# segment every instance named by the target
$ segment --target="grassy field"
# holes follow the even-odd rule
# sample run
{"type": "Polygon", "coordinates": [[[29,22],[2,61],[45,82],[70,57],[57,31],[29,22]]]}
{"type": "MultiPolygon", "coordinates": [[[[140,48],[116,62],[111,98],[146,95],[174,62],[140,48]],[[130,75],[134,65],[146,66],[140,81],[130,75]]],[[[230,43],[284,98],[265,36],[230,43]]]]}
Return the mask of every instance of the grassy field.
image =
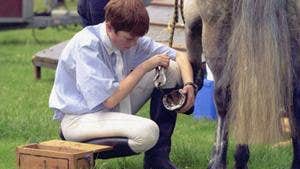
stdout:
{"type": "MultiPolygon", "coordinates": [[[[49,28],[42,30],[37,30],[36,33],[41,43],[35,41],[30,30],[13,30],[0,32],[0,117],[0,169],[13,169],[16,167],[15,162],[15,150],[16,146],[58,138],[57,131],[59,124],[52,120],[52,113],[48,106],[48,99],[54,78],[54,70],[42,69],[42,79],[38,81],[34,79],[31,60],[33,53],[69,38],[77,31],[82,28],[71,26],[66,28],[49,28]]],[[[194,119],[190,116],[180,115],[177,124],[173,138],[173,142],[171,158],[181,169],[203,169],[207,166],[214,138],[215,122],[203,120],[199,121],[194,119]]],[[[249,168],[254,169],[285,169],[289,168],[292,156],[291,146],[287,145],[282,147],[260,146],[251,147],[251,156],[249,164],[249,168]]],[[[143,162],[143,155],[129,157],[109,160],[98,160],[96,167],[98,169],[141,169],[143,162]]],[[[233,167],[233,155],[234,145],[230,142],[228,157],[229,168],[233,167]]],[[[143,116],[148,116],[149,105],[147,103],[139,114],[143,116]]]]}

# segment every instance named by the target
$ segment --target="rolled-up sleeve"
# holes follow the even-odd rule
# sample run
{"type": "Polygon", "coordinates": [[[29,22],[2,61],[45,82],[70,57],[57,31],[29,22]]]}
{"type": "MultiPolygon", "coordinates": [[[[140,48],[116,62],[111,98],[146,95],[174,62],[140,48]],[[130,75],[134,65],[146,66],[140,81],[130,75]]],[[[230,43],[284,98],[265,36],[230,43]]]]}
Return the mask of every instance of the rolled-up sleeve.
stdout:
{"type": "Polygon", "coordinates": [[[101,53],[97,52],[97,46],[93,46],[89,45],[91,46],[86,46],[80,47],[77,57],[76,62],[76,85],[78,89],[81,93],[89,109],[92,109],[103,102],[112,95],[115,90],[119,87],[119,83],[114,77],[113,73],[105,64],[100,58],[101,53]]]}

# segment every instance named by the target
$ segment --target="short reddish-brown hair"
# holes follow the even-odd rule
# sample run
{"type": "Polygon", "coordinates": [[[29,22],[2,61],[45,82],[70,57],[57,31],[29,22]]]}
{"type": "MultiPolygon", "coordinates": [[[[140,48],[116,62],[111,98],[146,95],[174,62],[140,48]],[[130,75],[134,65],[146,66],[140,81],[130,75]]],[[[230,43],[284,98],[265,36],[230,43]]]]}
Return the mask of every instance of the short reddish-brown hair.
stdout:
{"type": "Polygon", "coordinates": [[[140,0],[110,0],[106,6],[105,9],[105,16],[106,22],[110,22],[115,31],[116,32],[120,31],[124,31],[128,32],[133,36],[141,36],[145,35],[148,31],[149,27],[149,16],[143,2],[140,0]]]}

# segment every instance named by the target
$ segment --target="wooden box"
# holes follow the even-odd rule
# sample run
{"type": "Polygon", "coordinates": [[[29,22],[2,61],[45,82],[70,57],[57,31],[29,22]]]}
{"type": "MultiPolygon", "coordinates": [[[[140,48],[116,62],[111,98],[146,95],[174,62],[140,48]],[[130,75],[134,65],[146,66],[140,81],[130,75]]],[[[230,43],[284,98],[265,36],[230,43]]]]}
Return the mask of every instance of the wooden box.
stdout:
{"type": "Polygon", "coordinates": [[[33,144],[17,147],[16,151],[17,159],[16,157],[17,163],[17,168],[20,169],[91,169],[94,165],[93,153],[109,150],[113,147],[107,146],[97,145],[66,141],[58,140],[50,140],[52,141],[40,142],[42,143],[33,144]]]}

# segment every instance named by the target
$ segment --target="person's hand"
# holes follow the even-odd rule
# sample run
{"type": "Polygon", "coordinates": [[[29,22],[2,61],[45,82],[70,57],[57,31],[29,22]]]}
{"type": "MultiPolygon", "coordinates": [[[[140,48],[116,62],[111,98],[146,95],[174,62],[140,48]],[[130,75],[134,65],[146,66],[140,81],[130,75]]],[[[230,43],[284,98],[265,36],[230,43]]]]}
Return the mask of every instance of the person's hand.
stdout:
{"type": "Polygon", "coordinates": [[[186,95],[186,101],[182,108],[179,108],[181,109],[178,111],[183,113],[187,111],[193,106],[195,98],[195,89],[193,85],[185,85],[181,90],[180,88],[180,92],[186,95]]]}
{"type": "Polygon", "coordinates": [[[159,54],[157,55],[156,55],[148,59],[142,63],[144,68],[146,72],[148,72],[152,70],[158,66],[163,66],[161,67],[167,68],[169,65],[170,60],[169,56],[168,56],[165,54],[159,54]]]}

